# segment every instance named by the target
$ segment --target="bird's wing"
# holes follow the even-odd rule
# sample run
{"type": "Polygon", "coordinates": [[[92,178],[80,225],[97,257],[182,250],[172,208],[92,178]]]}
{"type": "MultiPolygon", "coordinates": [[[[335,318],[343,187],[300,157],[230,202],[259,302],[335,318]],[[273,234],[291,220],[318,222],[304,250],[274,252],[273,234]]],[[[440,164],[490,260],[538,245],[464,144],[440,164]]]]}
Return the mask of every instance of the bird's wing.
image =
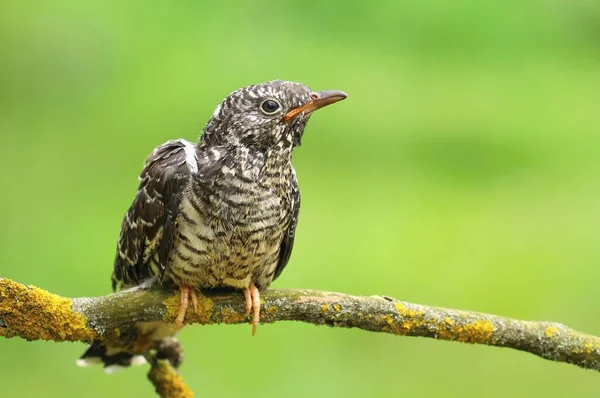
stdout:
{"type": "Polygon", "coordinates": [[[279,259],[273,279],[276,279],[281,273],[286,266],[290,258],[294,243],[296,227],[298,222],[298,218],[300,207],[300,192],[296,177],[294,172],[292,182],[292,186],[290,191],[291,207],[291,212],[292,216],[288,227],[283,238],[280,248],[279,255],[279,259]]]}
{"type": "Polygon", "coordinates": [[[198,169],[196,154],[196,146],[184,140],[170,141],[155,149],[148,157],[139,178],[140,184],[135,198],[123,220],[112,277],[113,290],[123,285],[129,286],[136,285],[156,275],[161,277],[165,270],[176,227],[175,223],[184,189],[198,169]]]}

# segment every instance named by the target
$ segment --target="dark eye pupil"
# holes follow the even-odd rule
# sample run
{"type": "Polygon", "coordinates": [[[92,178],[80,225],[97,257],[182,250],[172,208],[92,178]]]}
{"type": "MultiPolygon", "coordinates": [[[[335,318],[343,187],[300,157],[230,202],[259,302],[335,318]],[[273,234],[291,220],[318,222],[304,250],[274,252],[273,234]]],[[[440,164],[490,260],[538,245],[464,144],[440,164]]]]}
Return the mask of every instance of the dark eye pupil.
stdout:
{"type": "Polygon", "coordinates": [[[279,108],[279,104],[276,102],[272,100],[267,100],[263,102],[261,106],[263,111],[267,113],[272,113],[276,112],[279,108]]]}

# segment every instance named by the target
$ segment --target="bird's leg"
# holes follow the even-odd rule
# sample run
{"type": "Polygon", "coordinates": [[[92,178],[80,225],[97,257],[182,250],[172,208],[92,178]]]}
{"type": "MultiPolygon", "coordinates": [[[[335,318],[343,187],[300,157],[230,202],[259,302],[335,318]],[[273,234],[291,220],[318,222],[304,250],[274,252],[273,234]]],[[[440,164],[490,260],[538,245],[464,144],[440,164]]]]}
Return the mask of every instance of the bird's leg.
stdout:
{"type": "Polygon", "coordinates": [[[258,288],[253,284],[251,284],[250,289],[252,300],[252,306],[254,314],[253,313],[252,328],[252,335],[254,336],[256,333],[257,326],[259,322],[260,318],[260,296],[258,288]]]}
{"type": "Polygon", "coordinates": [[[258,288],[252,282],[249,287],[243,289],[243,293],[245,298],[246,304],[246,317],[250,314],[251,310],[253,311],[252,328],[252,335],[256,334],[257,325],[258,325],[260,317],[260,296],[258,288]]]}
{"type": "Polygon", "coordinates": [[[195,288],[190,288],[189,295],[191,299],[194,310],[194,311],[197,315],[198,311],[198,299],[195,288]]]}
{"type": "Polygon", "coordinates": [[[246,308],[245,316],[249,316],[252,308],[252,299],[251,295],[250,290],[249,288],[245,288],[244,287],[243,292],[245,298],[246,308]]]}
{"type": "Polygon", "coordinates": [[[196,293],[194,287],[186,286],[180,286],[180,305],[178,314],[175,321],[176,328],[179,329],[182,327],[189,304],[189,300],[191,299],[195,312],[197,312],[197,307],[198,301],[196,293]]]}

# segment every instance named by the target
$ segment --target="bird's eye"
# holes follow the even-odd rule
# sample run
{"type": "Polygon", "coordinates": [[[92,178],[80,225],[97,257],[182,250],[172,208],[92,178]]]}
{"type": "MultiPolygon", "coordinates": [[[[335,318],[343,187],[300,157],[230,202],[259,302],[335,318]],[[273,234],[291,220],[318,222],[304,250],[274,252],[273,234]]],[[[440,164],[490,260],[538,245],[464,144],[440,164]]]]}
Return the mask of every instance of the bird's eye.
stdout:
{"type": "Polygon", "coordinates": [[[260,108],[263,113],[267,115],[271,115],[276,113],[276,112],[280,110],[281,106],[279,102],[273,99],[267,99],[261,103],[260,108]]]}

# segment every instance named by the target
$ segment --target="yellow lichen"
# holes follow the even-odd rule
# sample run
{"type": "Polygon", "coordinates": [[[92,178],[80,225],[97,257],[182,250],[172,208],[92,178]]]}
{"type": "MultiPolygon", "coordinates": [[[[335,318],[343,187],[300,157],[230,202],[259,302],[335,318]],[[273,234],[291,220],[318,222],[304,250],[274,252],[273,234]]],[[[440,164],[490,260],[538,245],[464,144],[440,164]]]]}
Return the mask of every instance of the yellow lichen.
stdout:
{"type": "Polygon", "coordinates": [[[236,324],[243,323],[246,319],[247,321],[247,317],[243,315],[236,311],[235,311],[228,307],[224,307],[221,311],[222,322],[228,324],[236,324]]]}
{"type": "Polygon", "coordinates": [[[325,303],[326,304],[322,304],[321,308],[321,312],[323,313],[328,311],[329,307],[329,304],[325,303]]]}
{"type": "MultiPolygon", "coordinates": [[[[185,320],[189,323],[195,321],[201,324],[207,324],[211,318],[214,305],[213,300],[204,295],[201,291],[196,291],[198,304],[196,313],[194,313],[194,308],[190,305],[186,314],[185,320]]],[[[166,312],[163,318],[163,322],[172,323],[176,319],[180,305],[180,294],[177,293],[164,300],[163,303],[166,308],[166,312]]]]}
{"type": "Polygon", "coordinates": [[[381,330],[385,332],[389,332],[394,333],[395,331],[395,323],[394,318],[390,315],[382,315],[381,318],[381,326],[382,324],[381,330]]]}
{"type": "Polygon", "coordinates": [[[408,334],[412,330],[424,326],[426,323],[422,316],[423,314],[423,310],[411,308],[407,306],[400,302],[395,302],[394,304],[396,309],[398,313],[402,319],[400,323],[393,329],[396,334],[404,335],[408,334]]]}
{"type": "Polygon", "coordinates": [[[402,321],[401,327],[407,331],[408,331],[414,327],[416,323],[405,321],[403,323],[402,321]]]}
{"type": "Polygon", "coordinates": [[[600,338],[593,336],[582,336],[582,334],[572,330],[568,332],[569,338],[577,342],[573,344],[574,346],[572,350],[573,354],[592,354],[596,355],[596,353],[600,352],[600,338]]]}
{"type": "Polygon", "coordinates": [[[155,387],[157,393],[162,397],[175,398],[184,398],[193,397],[194,395],[192,391],[184,382],[181,376],[165,361],[157,361],[157,363],[153,365],[148,375],[148,377],[155,387]]]}
{"type": "Polygon", "coordinates": [[[341,307],[342,308],[340,304],[334,304],[333,306],[334,310],[338,312],[341,311],[341,307]]]}
{"type": "Polygon", "coordinates": [[[261,312],[261,316],[263,313],[267,314],[272,317],[276,315],[277,314],[279,310],[278,307],[274,306],[270,306],[265,308],[264,312],[261,312]]]}
{"type": "Polygon", "coordinates": [[[490,321],[486,320],[478,320],[474,322],[469,323],[462,327],[458,326],[453,327],[454,331],[457,336],[456,340],[463,342],[472,343],[485,343],[489,341],[494,331],[494,326],[490,321]]]}
{"type": "Polygon", "coordinates": [[[456,324],[456,320],[449,318],[445,318],[443,324],[437,325],[433,325],[438,330],[436,336],[438,339],[445,340],[458,341],[468,343],[489,343],[494,331],[494,326],[490,321],[484,320],[479,320],[462,325],[456,324]],[[453,322],[448,322],[449,320],[453,322]]]}
{"type": "Polygon", "coordinates": [[[590,354],[597,350],[600,350],[600,347],[597,342],[595,343],[591,341],[585,341],[582,346],[578,346],[580,347],[574,349],[573,352],[577,354],[590,354]]]}
{"type": "Polygon", "coordinates": [[[33,286],[26,286],[7,279],[0,279],[0,318],[6,327],[0,328],[0,335],[7,337],[19,336],[28,340],[33,340],[37,339],[59,341],[91,341],[98,338],[97,334],[88,327],[85,316],[72,310],[72,303],[70,299],[58,296],[33,286]]]}
{"type": "Polygon", "coordinates": [[[423,315],[423,311],[420,309],[414,309],[404,305],[403,303],[399,302],[395,302],[395,307],[399,314],[403,317],[417,317],[423,315]]]}
{"type": "Polygon", "coordinates": [[[554,326],[550,326],[552,327],[547,327],[545,330],[545,334],[547,337],[551,337],[557,333],[558,333],[558,328],[554,326]]]}
{"type": "Polygon", "coordinates": [[[436,338],[444,340],[453,340],[470,343],[488,343],[492,336],[494,331],[494,326],[489,320],[477,320],[466,324],[457,319],[447,316],[442,319],[433,317],[425,317],[423,309],[405,304],[401,302],[394,303],[398,313],[401,317],[401,321],[396,327],[391,329],[397,334],[408,334],[412,331],[418,331],[424,329],[434,331],[436,338]]]}

